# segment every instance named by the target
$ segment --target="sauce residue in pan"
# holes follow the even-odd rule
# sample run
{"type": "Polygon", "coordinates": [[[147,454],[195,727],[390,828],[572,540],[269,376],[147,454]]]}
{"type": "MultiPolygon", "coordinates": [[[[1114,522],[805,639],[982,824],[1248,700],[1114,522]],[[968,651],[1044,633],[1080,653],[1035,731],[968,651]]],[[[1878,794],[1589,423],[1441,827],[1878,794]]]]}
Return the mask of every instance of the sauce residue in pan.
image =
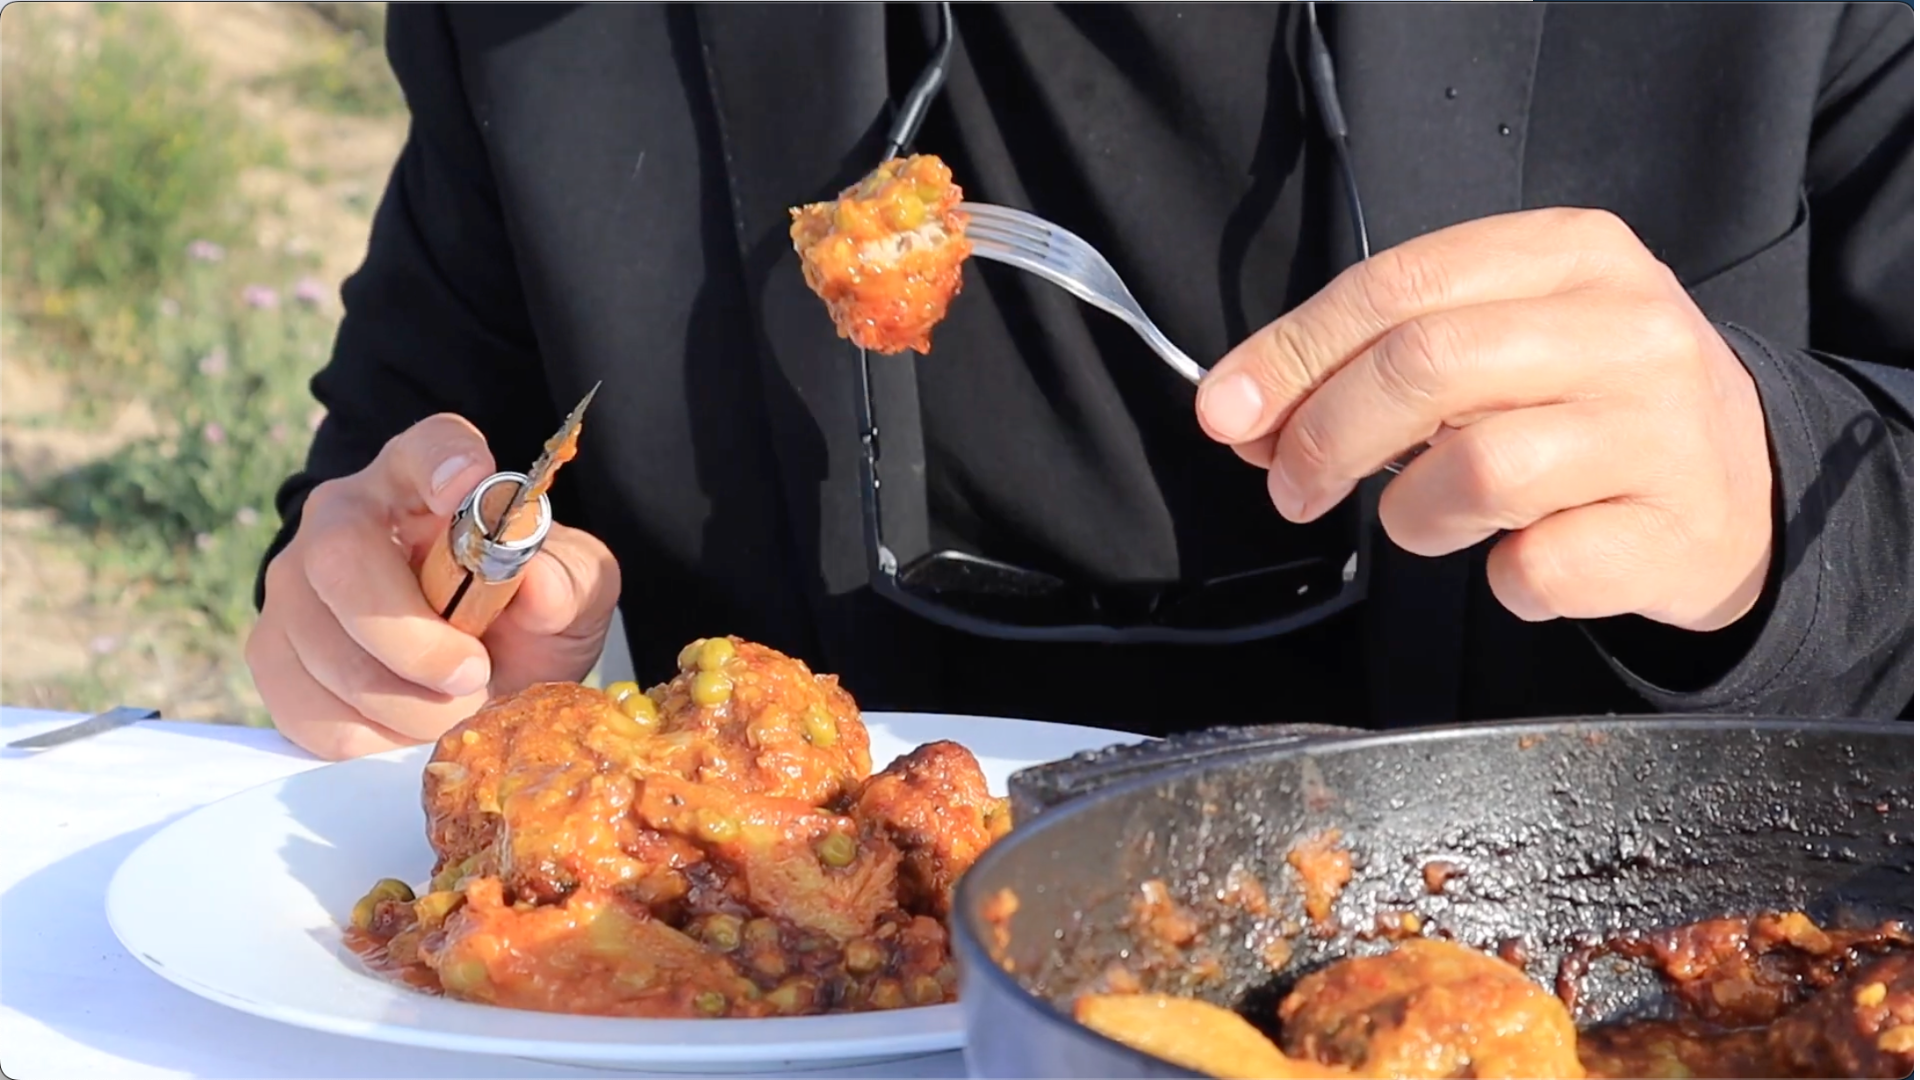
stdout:
{"type": "Polygon", "coordinates": [[[1323,936],[1331,936],[1338,928],[1332,916],[1333,907],[1341,892],[1352,879],[1353,867],[1351,853],[1339,844],[1341,833],[1336,829],[1330,829],[1300,841],[1287,853],[1286,860],[1300,876],[1306,913],[1323,936]]]}
{"type": "Polygon", "coordinates": [[[1301,979],[1279,1005],[1280,1039],[1260,1046],[1246,1038],[1259,1029],[1232,1011],[1198,1001],[1132,991],[1116,979],[1075,1001],[1075,1018],[1115,1040],[1213,1076],[1360,1077],[1888,1077],[1909,1075],[1914,1062],[1912,933],[1892,923],[1868,930],[1821,929],[1800,912],[1710,920],[1652,933],[1623,935],[1577,950],[1562,971],[1561,990],[1577,984],[1588,963],[1602,955],[1648,964],[1664,977],[1679,1011],[1675,1017],[1607,1024],[1576,1034],[1570,1005],[1523,974],[1524,950],[1508,941],[1496,956],[1447,941],[1413,937],[1384,954],[1340,960],[1301,979]]]}

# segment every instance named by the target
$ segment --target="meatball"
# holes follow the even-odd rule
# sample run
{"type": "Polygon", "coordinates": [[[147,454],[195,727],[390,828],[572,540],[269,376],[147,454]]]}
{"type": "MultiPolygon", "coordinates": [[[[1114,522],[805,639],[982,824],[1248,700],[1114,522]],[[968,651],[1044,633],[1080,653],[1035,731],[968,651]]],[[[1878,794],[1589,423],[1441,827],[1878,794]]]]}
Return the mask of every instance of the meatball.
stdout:
{"type": "Polygon", "coordinates": [[[1406,1077],[1583,1077],[1572,1018],[1560,1001],[1507,963],[1462,945],[1417,938],[1400,944],[1384,955],[1343,960],[1302,979],[1280,1006],[1285,1048],[1294,1057],[1363,1071],[1366,1075],[1406,1077]]]}
{"type": "Polygon", "coordinates": [[[831,675],[815,675],[804,662],[762,645],[728,637],[696,641],[681,651],[678,674],[669,682],[648,692],[659,705],[660,735],[648,742],[643,767],[742,793],[800,800],[817,807],[835,803],[867,777],[872,767],[868,734],[853,699],[831,675]]]}
{"type": "Polygon", "coordinates": [[[840,336],[873,351],[891,354],[911,349],[924,354],[929,350],[931,329],[943,319],[962,282],[961,265],[972,251],[964,233],[966,216],[956,209],[963,196],[948,167],[935,156],[920,155],[887,161],[832,203],[816,203],[793,209],[790,234],[809,288],[824,300],[840,336]]]}
{"type": "Polygon", "coordinates": [[[899,875],[899,901],[906,910],[944,920],[950,911],[952,888],[987,847],[1012,827],[1006,800],[992,797],[978,762],[967,749],[951,741],[926,744],[896,760],[861,786],[853,801],[852,816],[881,830],[903,854],[899,875]]]}

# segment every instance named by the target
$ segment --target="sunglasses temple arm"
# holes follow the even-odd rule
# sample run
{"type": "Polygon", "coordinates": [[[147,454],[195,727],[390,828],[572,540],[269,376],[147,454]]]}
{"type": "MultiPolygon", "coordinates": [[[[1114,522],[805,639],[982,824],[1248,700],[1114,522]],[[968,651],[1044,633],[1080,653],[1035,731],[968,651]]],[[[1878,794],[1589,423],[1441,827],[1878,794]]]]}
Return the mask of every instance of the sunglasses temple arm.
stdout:
{"type": "Polygon", "coordinates": [[[940,38],[933,57],[915,81],[889,131],[887,149],[882,160],[896,158],[914,139],[934,99],[942,89],[948,73],[954,35],[951,5],[944,0],[939,5],[941,21],[940,38]]]}

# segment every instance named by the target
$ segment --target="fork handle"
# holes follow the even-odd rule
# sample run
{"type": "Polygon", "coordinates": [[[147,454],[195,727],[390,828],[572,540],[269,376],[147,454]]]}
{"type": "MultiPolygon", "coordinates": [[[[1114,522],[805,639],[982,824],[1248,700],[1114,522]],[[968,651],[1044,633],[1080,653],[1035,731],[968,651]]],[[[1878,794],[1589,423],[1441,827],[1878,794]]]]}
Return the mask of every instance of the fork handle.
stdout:
{"type": "Polygon", "coordinates": [[[1138,333],[1165,363],[1193,385],[1198,386],[1207,371],[1175,345],[1149,320],[1139,320],[1129,319],[1138,333]]]}

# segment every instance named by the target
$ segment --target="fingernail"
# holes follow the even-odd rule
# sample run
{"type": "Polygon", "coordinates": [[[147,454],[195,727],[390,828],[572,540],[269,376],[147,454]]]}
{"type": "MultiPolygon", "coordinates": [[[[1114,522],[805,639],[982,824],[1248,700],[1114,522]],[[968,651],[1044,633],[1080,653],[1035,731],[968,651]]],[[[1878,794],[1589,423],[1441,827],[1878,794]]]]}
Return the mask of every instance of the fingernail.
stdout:
{"type": "Polygon", "coordinates": [[[1286,473],[1283,465],[1278,460],[1269,472],[1268,485],[1270,497],[1276,508],[1286,520],[1296,523],[1305,522],[1306,498],[1286,473]]]}
{"type": "Polygon", "coordinates": [[[489,676],[489,664],[480,658],[470,658],[461,664],[451,676],[444,682],[442,689],[450,695],[458,697],[464,696],[477,692],[486,686],[489,676]]]}
{"type": "Polygon", "coordinates": [[[462,454],[449,458],[437,467],[430,478],[431,494],[439,494],[454,478],[471,465],[473,460],[469,455],[462,454]]]}
{"type": "Polygon", "coordinates": [[[1220,436],[1234,442],[1244,441],[1257,434],[1256,427],[1264,411],[1264,397],[1256,380],[1244,373],[1234,373],[1207,384],[1201,392],[1200,409],[1208,424],[1220,436]]]}

